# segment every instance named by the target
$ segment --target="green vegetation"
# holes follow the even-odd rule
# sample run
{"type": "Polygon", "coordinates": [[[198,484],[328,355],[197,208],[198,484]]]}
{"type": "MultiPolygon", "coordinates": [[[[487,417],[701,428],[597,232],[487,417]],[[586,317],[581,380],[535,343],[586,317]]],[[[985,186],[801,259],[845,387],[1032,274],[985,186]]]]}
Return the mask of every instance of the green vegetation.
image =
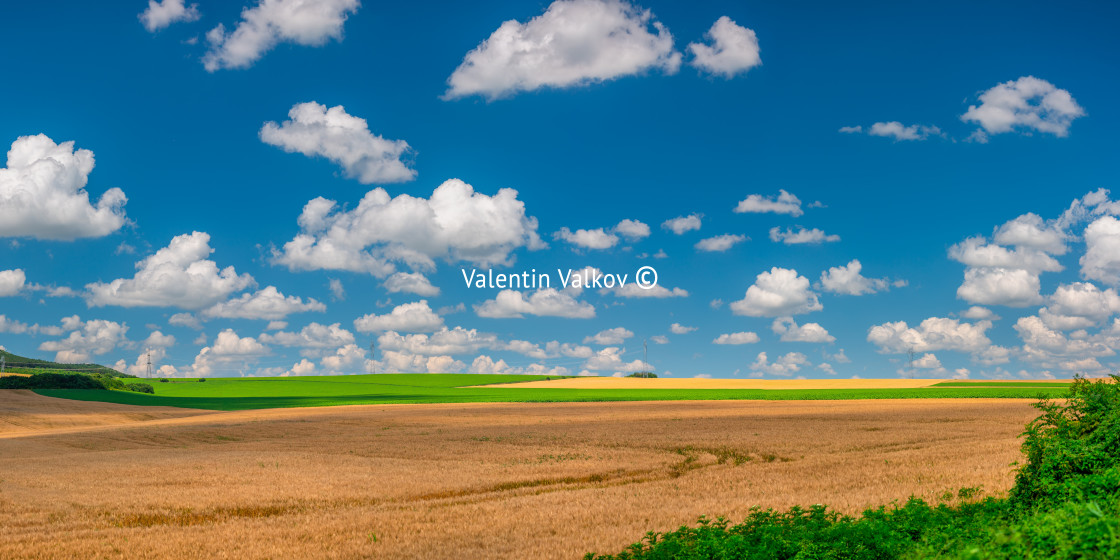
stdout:
{"type": "Polygon", "coordinates": [[[107,390],[127,391],[154,394],[151,384],[135,382],[125,384],[120,378],[135,378],[135,376],[124,374],[113,369],[95,364],[64,364],[23,357],[0,350],[0,357],[4,358],[6,376],[0,377],[0,389],[67,390],[95,391],[103,393],[107,390]]]}
{"type": "Polygon", "coordinates": [[[221,410],[368,404],[409,403],[626,401],[671,400],[718,400],[741,399],[768,400],[835,400],[901,398],[1036,398],[1041,395],[1056,396],[1064,393],[1064,387],[977,387],[973,388],[859,389],[728,390],[722,389],[592,389],[518,388],[516,382],[543,380],[544,376],[480,375],[459,374],[379,374],[370,375],[270,378],[209,378],[206,383],[182,382],[162,383],[154,379],[129,380],[153,386],[154,395],[114,391],[40,390],[43,395],[83,400],[221,410]],[[509,384],[502,387],[479,387],[492,384],[509,384]]]}
{"type": "Polygon", "coordinates": [[[62,373],[49,370],[28,375],[13,375],[0,377],[0,389],[65,390],[90,390],[102,392],[106,390],[131,391],[147,393],[153,393],[151,385],[144,383],[131,383],[125,384],[119,377],[97,373],[90,374],[80,373],[62,373]]]}
{"type": "Polygon", "coordinates": [[[632,373],[626,376],[628,377],[637,378],[657,378],[657,375],[655,373],[648,371],[642,371],[638,372],[632,373]]]}
{"type": "Polygon", "coordinates": [[[755,509],[742,524],[732,525],[725,519],[700,519],[697,527],[684,527],[668,533],[648,533],[644,540],[615,555],[588,554],[584,560],[643,560],[756,559],[760,560],[889,559],[1099,559],[1120,558],[1120,376],[1108,381],[1076,380],[1069,388],[1068,399],[1061,403],[1043,399],[1036,406],[1043,414],[1027,426],[1022,448],[1026,457],[1008,498],[969,501],[977,489],[962,489],[956,496],[946,495],[944,501],[959,500],[954,504],[944,503],[934,506],[913,497],[904,504],[868,510],[858,517],[841,515],[822,506],[793,508],[785,512],[755,509]]]}
{"type": "Polygon", "coordinates": [[[4,360],[6,373],[34,374],[39,373],[73,373],[96,374],[117,377],[134,377],[97,364],[66,364],[23,357],[0,349],[0,355],[4,360]]]}
{"type": "Polygon", "coordinates": [[[150,394],[154,394],[154,389],[152,385],[144,383],[128,383],[124,385],[124,389],[130,391],[141,393],[150,394]]]}
{"type": "Polygon", "coordinates": [[[1058,387],[1065,388],[1071,384],[1067,381],[1037,381],[1015,382],[985,381],[948,381],[935,384],[934,387],[1058,387]]]}
{"type": "Polygon", "coordinates": [[[98,380],[86,375],[45,372],[33,374],[29,376],[7,376],[0,378],[0,389],[55,389],[104,391],[106,387],[98,380]]]}

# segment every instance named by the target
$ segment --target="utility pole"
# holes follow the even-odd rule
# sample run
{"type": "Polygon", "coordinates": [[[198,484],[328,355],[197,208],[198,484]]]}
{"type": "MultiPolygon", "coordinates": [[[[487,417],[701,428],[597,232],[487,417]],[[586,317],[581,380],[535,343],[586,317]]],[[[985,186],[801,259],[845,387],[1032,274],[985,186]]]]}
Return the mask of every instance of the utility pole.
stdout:
{"type": "Polygon", "coordinates": [[[376,361],[376,339],[375,339],[370,342],[370,360],[372,361],[376,361]]]}
{"type": "Polygon", "coordinates": [[[648,359],[648,340],[643,339],[643,361],[645,366],[649,366],[648,359]]]}
{"type": "Polygon", "coordinates": [[[151,352],[148,348],[147,355],[147,371],[146,376],[151,379],[152,376],[152,369],[151,352]]]}
{"type": "Polygon", "coordinates": [[[4,373],[5,363],[5,356],[0,356],[0,375],[1,377],[4,373]]]}

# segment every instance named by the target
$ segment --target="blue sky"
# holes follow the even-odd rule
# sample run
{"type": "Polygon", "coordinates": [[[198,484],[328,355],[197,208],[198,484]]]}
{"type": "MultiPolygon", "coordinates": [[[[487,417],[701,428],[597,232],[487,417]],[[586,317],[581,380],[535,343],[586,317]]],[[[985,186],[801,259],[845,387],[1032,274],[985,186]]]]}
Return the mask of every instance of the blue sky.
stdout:
{"type": "Polygon", "coordinates": [[[21,4],[3,7],[0,34],[6,78],[0,93],[0,141],[12,150],[0,175],[0,345],[17,354],[66,361],[94,361],[141,373],[147,352],[164,375],[254,375],[442,371],[613,375],[643,369],[680,377],[1059,377],[1115,371],[1120,343],[1120,204],[1113,203],[1118,55],[1116,6],[977,3],[804,3],[582,1],[398,4],[337,0],[191,4],[164,2],[21,4]],[[658,270],[659,288],[615,291],[558,289],[558,268],[630,275],[647,264],[658,270]],[[538,292],[464,286],[463,271],[549,271],[555,290],[538,292]]]}

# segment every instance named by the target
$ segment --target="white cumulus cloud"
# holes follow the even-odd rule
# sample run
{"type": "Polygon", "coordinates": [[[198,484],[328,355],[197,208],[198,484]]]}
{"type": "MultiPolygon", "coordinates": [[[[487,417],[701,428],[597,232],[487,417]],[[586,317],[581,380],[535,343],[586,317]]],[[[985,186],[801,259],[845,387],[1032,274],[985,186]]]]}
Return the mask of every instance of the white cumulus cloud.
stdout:
{"type": "Polygon", "coordinates": [[[1022,269],[1035,273],[1044,271],[1049,272],[1057,272],[1064,269],[1056,259],[1042,251],[1026,247],[1018,247],[1010,250],[999,245],[987,244],[983,237],[971,237],[962,242],[952,246],[949,250],[949,257],[970,267],[983,268],[1007,268],[1022,269]]]}
{"type": "Polygon", "coordinates": [[[198,330],[202,328],[201,321],[194,315],[190,313],[175,313],[167,320],[170,325],[186,327],[198,330]]]}
{"type": "Polygon", "coordinates": [[[995,320],[999,318],[990,309],[979,306],[972,306],[960,315],[964,318],[976,320],[995,320]]]}
{"type": "Polygon", "coordinates": [[[756,34],[753,30],[741,26],[726,16],[721,16],[706,33],[707,43],[692,43],[687,46],[693,57],[690,63],[701,70],[728,78],[761,64],[759,43],[756,34]]]}
{"type": "Polygon", "coordinates": [[[892,138],[896,141],[919,140],[926,140],[930,135],[937,136],[941,135],[941,131],[937,126],[917,125],[904,125],[900,122],[896,121],[878,122],[872,124],[867,131],[868,135],[892,138]]]}
{"type": "Polygon", "coordinates": [[[760,338],[755,332],[734,332],[721,334],[713,340],[713,344],[724,345],[734,345],[751,344],[759,342],[760,338]]]}
{"type": "Polygon", "coordinates": [[[523,202],[518,199],[516,190],[506,188],[491,196],[476,192],[471,186],[457,179],[451,179],[438,186],[428,200],[404,194],[392,197],[381,187],[368,192],[353,210],[339,210],[336,202],[319,197],[308,202],[298,220],[302,231],[280,249],[273,252],[273,261],[295,270],[347,270],[385,277],[396,271],[393,262],[403,262],[414,268],[432,269],[435,265],[434,259],[463,260],[481,265],[509,263],[511,251],[523,247],[537,249],[545,246],[538,236],[536,219],[526,216],[523,202]]]}
{"type": "Polygon", "coordinates": [[[618,236],[607,232],[602,228],[598,228],[590,230],[580,229],[573,231],[566,227],[564,227],[553,235],[555,239],[562,240],[581,248],[601,250],[610,248],[618,244],[619,240],[618,236]]]}
{"type": "Polygon", "coordinates": [[[618,345],[623,344],[625,340],[634,336],[633,332],[623,327],[618,327],[610,329],[604,330],[592,336],[586,337],[583,341],[584,344],[594,344],[604,346],[618,345]]]}
{"type": "Polygon", "coordinates": [[[760,317],[779,317],[807,313],[823,309],[816,293],[811,290],[809,280],[799,275],[796,270],[774,267],[770,270],[757,275],[755,283],[748,288],[743,299],[731,303],[730,306],[734,314],[760,317]]]}
{"type": "Polygon", "coordinates": [[[624,219],[612,228],[580,229],[572,231],[568,227],[564,227],[553,235],[555,239],[562,240],[580,248],[601,250],[613,247],[620,242],[620,235],[630,241],[637,241],[650,235],[650,229],[648,225],[638,220],[624,219]]]}
{"type": "Polygon", "coordinates": [[[1049,82],[1032,76],[1026,76],[1015,80],[998,84],[979,96],[980,105],[973,105],[960,117],[963,122],[976,122],[981,128],[973,138],[985,142],[988,135],[1017,131],[1049,133],[1059,137],[1066,137],[1073,120],[1087,114],[1067,90],[1058,88],[1049,82]]]}
{"type": "Polygon", "coordinates": [[[252,294],[246,293],[239,297],[215,304],[200,313],[206,317],[235,318],[269,320],[279,320],[293,313],[316,311],[321,312],[326,310],[326,305],[310,297],[307,302],[296,296],[286,296],[273,286],[268,286],[252,294]]]}
{"type": "Polygon", "coordinates": [[[784,342],[796,342],[827,343],[835,341],[835,337],[829,334],[827,330],[818,323],[807,323],[802,325],[798,325],[793,318],[788,316],[775,319],[771,327],[772,331],[776,334],[780,335],[780,340],[784,342]]]}
{"type": "Polygon", "coordinates": [[[432,297],[440,295],[440,289],[432,284],[428,278],[420,273],[414,272],[410,273],[402,272],[396,272],[388,277],[385,281],[383,285],[387,292],[392,293],[412,293],[423,296],[432,297]]]}
{"type": "Polygon", "coordinates": [[[631,298],[658,298],[681,297],[687,297],[689,292],[679,287],[667,288],[659,284],[649,288],[643,288],[630,279],[625,286],[618,286],[612,289],[606,289],[600,290],[600,293],[613,293],[616,297],[631,298]]]}
{"type": "Polygon", "coordinates": [[[647,237],[651,234],[649,225],[641,221],[630,219],[623,219],[614,228],[615,233],[619,234],[633,241],[647,237]]]}
{"type": "Polygon", "coordinates": [[[417,355],[431,356],[442,355],[457,355],[473,353],[483,349],[493,348],[499,345],[497,337],[492,334],[480,332],[475,329],[467,329],[457,326],[452,329],[442,328],[430,334],[414,334],[402,335],[394,331],[385,332],[379,336],[377,345],[379,349],[417,355]]]}
{"type": "Polygon", "coordinates": [[[40,239],[63,240],[105,236],[118,230],[127,222],[123,208],[127,200],[123,191],[115,187],[107,190],[93,205],[85,188],[94,166],[94,154],[88,149],[75,149],[73,140],[57,144],[44,134],[16,138],[7,154],[7,167],[0,169],[0,237],[31,237],[40,239]]]}
{"type": "Polygon", "coordinates": [[[537,291],[526,297],[525,293],[517,290],[501,290],[494,299],[485,301],[473,307],[478,317],[491,318],[521,318],[525,315],[562,317],[571,318],[591,318],[595,316],[595,308],[589,303],[580,301],[567,293],[550,287],[537,291]]]}
{"type": "Polygon", "coordinates": [[[354,344],[346,344],[341,347],[336,349],[334,354],[330,354],[323,357],[320,362],[321,366],[327,370],[333,372],[348,372],[352,373],[354,368],[362,362],[366,355],[366,351],[362,348],[354,344]]]}
{"type": "Polygon", "coordinates": [[[1084,278],[1098,280],[1113,285],[1120,285],[1120,220],[1110,216],[1104,216],[1095,220],[1085,229],[1084,236],[1086,247],[1086,253],[1080,258],[1081,273],[1084,278]]]}
{"type": "Polygon", "coordinates": [[[880,347],[880,351],[885,353],[930,352],[941,350],[950,350],[970,353],[981,352],[990,346],[991,342],[985,333],[992,325],[991,321],[984,320],[974,323],[962,323],[955,319],[936,317],[926,318],[917,328],[910,328],[905,321],[883,323],[870,328],[867,340],[880,347]]]}
{"type": "Polygon", "coordinates": [[[774,197],[768,197],[758,194],[751,194],[745,199],[739,202],[733,212],[737,213],[768,213],[785,214],[795,217],[801,216],[804,212],[801,208],[801,201],[794,195],[781,188],[779,194],[774,197]]]}
{"type": "Polygon", "coordinates": [[[600,350],[590,357],[584,364],[585,369],[598,371],[603,370],[618,372],[628,373],[640,371],[648,371],[654,369],[651,365],[641,360],[636,359],[630,362],[624,361],[624,354],[623,349],[611,346],[600,350]]]}
{"type": "MultiPolygon", "coordinates": [[[[0,333],[21,334],[28,332],[30,328],[27,324],[14,319],[10,319],[6,316],[0,313],[0,333]]],[[[61,332],[56,333],[61,335],[61,332]]]]}
{"type": "Polygon", "coordinates": [[[682,57],[674,49],[672,36],[664,25],[654,19],[651,13],[623,0],[555,0],[543,14],[523,23],[513,20],[506,21],[484,41],[467,54],[449,78],[445,100],[479,94],[491,100],[541,88],[563,88],[605,81],[654,69],[660,69],[668,74],[676,73],[682,57]]]}
{"type": "Polygon", "coordinates": [[[731,234],[725,234],[704,239],[696,243],[694,247],[699,251],[708,252],[722,252],[726,251],[735,245],[746,240],[745,235],[731,234]]]}
{"type": "MultiPolygon", "coordinates": [[[[341,327],[339,323],[324,325],[313,322],[304,327],[298,332],[281,331],[273,333],[264,333],[259,336],[259,341],[268,344],[277,344],[288,347],[294,347],[317,350],[333,350],[354,343],[355,339],[353,333],[341,327]]],[[[221,343],[221,336],[215,344],[215,350],[218,350],[221,343]]]]}
{"type": "Polygon", "coordinates": [[[697,230],[701,229],[702,215],[694,213],[687,216],[680,216],[668,220],[662,223],[662,228],[671,231],[677,235],[681,235],[689,231],[697,230]]]}
{"type": "Polygon", "coordinates": [[[818,244],[826,242],[836,242],[840,241],[840,236],[836,235],[830,235],[819,229],[815,228],[810,230],[803,227],[794,232],[790,227],[783,231],[777,227],[773,227],[769,232],[770,239],[775,242],[780,242],[787,245],[800,244],[818,244]]]}
{"type": "Polygon", "coordinates": [[[427,300],[403,304],[393,308],[390,313],[380,315],[368,314],[354,321],[355,328],[360,332],[400,331],[405,332],[432,332],[438,330],[444,326],[444,320],[429,307],[427,300]]]}
{"type": "Polygon", "coordinates": [[[257,5],[243,9],[240,20],[233,32],[228,32],[223,24],[211,29],[206,36],[210,48],[202,59],[206,70],[212,72],[221,69],[248,68],[279,43],[288,42],[306,46],[320,46],[332,39],[341,40],[344,24],[349,15],[355,13],[359,7],[359,0],[260,0],[257,5]]]}
{"type": "Polygon", "coordinates": [[[791,352],[784,355],[771,363],[766,352],[760,352],[756,358],[755,362],[751,364],[750,369],[758,375],[766,374],[784,377],[788,377],[798,372],[803,367],[810,365],[810,362],[804,354],[797,352],[791,352]]]}
{"type": "Polygon", "coordinates": [[[170,25],[177,22],[190,22],[197,21],[201,16],[196,4],[185,5],[185,0],[149,0],[147,8],[138,16],[146,30],[153,33],[170,25]]]}
{"type": "Polygon", "coordinates": [[[467,367],[465,363],[446,355],[420,355],[390,350],[382,353],[382,360],[366,360],[365,365],[365,370],[370,373],[457,373],[463,371],[467,367]]]}
{"type": "Polygon", "coordinates": [[[1076,282],[1069,284],[1060,285],[1048,299],[1049,305],[1038,312],[1045,322],[1063,325],[1062,330],[1073,328],[1084,328],[1101,322],[1120,311],[1120,296],[1114,288],[1102,290],[1093,284],[1085,282],[1076,282]]]}
{"type": "Polygon", "coordinates": [[[241,290],[255,283],[249,274],[238,275],[232,266],[219,270],[216,262],[207,259],[214,250],[209,247],[210,236],[202,231],[174,237],[168,247],[162,248],[152,255],[136,263],[137,273],[132,279],[116,279],[109,283],[91,283],[86,286],[86,301],[91,306],[117,305],[124,307],[155,306],[159,307],[174,306],[186,309],[200,309],[214,305],[234,292],[241,290]]]}
{"type": "Polygon", "coordinates": [[[1089,370],[1095,374],[1102,369],[1096,358],[1115,355],[1115,351],[1105,341],[1091,338],[1075,338],[1047,327],[1039,317],[1033,316],[1019,318],[1014,327],[1023,342],[1021,353],[1026,360],[1034,362],[1046,367],[1072,371],[1081,370],[1089,370]]]}
{"type": "Polygon", "coordinates": [[[64,320],[64,328],[71,331],[68,336],[60,340],[42,342],[38,350],[56,352],[55,361],[65,363],[89,362],[94,355],[102,355],[112,351],[118,347],[128,343],[126,336],[128,329],[127,324],[104,320],[92,320],[81,322],[76,316],[68,321],[64,320]]]}
{"type": "Polygon", "coordinates": [[[1027,213],[1007,222],[996,229],[994,236],[994,240],[997,244],[1014,246],[1018,248],[1032,249],[1054,255],[1061,255],[1066,253],[1069,236],[1055,221],[1048,222],[1033,213],[1027,213]]]}
{"type": "Polygon", "coordinates": [[[983,305],[1004,305],[1014,307],[1022,307],[1040,303],[1042,298],[1039,292],[1041,284],[1039,278],[1040,272],[1057,272],[1064,269],[1058,261],[1043,251],[1021,244],[1012,249],[993,244],[987,244],[983,237],[972,237],[951,247],[948,254],[951,258],[967,265],[964,275],[964,281],[957,291],[958,297],[971,303],[983,305]]]}
{"type": "Polygon", "coordinates": [[[887,279],[868,278],[861,275],[862,265],[858,259],[854,259],[846,265],[839,267],[831,267],[826,271],[822,272],[820,279],[820,286],[824,291],[846,295],[861,295],[874,293],[890,289],[887,279]]]}
{"type": "Polygon", "coordinates": [[[167,348],[175,345],[177,339],[172,335],[164,335],[160,330],[154,330],[141,344],[146,347],[153,347],[167,348]]]}
{"type": "Polygon", "coordinates": [[[404,182],[414,179],[417,173],[401,160],[410,154],[411,149],[405,140],[389,140],[371,132],[365,119],[348,114],[342,105],[329,108],[316,102],[307,102],[294,105],[288,113],[289,119],[280,124],[271,121],[264,124],[259,132],[260,139],[267,144],[279,147],[287,152],[297,152],[310,157],[321,156],[341,166],[347,177],[355,178],[363,184],[404,182]]]}
{"type": "Polygon", "coordinates": [[[0,270],[0,297],[5,297],[17,295],[25,287],[26,279],[25,272],[21,269],[13,269],[11,270],[0,270]]]}
{"type": "Polygon", "coordinates": [[[255,363],[260,357],[269,354],[269,349],[253,337],[241,337],[232,329],[224,329],[216,338],[213,344],[200,349],[188,371],[192,376],[208,376],[215,373],[232,374],[244,374],[249,373],[249,365],[255,363]]]}
{"type": "Polygon", "coordinates": [[[1024,269],[996,268],[970,268],[965,270],[964,281],[957,291],[958,297],[971,303],[986,305],[1003,305],[1011,307],[1025,307],[1041,302],[1042,298],[1039,292],[1041,283],[1038,274],[1024,269]]]}

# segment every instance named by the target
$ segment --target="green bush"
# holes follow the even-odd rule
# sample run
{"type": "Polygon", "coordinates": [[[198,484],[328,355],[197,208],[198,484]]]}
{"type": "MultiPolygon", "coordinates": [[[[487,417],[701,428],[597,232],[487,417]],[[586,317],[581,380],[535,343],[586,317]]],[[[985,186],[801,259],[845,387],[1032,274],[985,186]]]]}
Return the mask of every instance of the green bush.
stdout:
{"type": "Polygon", "coordinates": [[[160,377],[159,382],[163,383],[167,383],[171,381],[170,380],[166,378],[161,378],[160,377]]]}
{"type": "Polygon", "coordinates": [[[124,385],[124,388],[130,391],[149,394],[154,394],[154,388],[150,385],[146,383],[129,383],[124,385]]]}
{"type": "Polygon", "coordinates": [[[1071,499],[1088,501],[1116,495],[1119,490],[1116,469],[1120,462],[1120,394],[1115,383],[1091,382],[1079,378],[1071,385],[1069,395],[1065,403],[1043,399],[1035,405],[1043,414],[1027,425],[1023,450],[1027,461],[1018,471],[1014,488],[1010,491],[1010,499],[1014,505],[1028,508],[1071,499]]]}
{"type": "Polygon", "coordinates": [[[701,518],[697,527],[683,527],[668,533],[647,533],[646,538],[616,555],[586,555],[585,560],[691,560],[708,559],[779,560],[992,559],[1120,559],[1120,376],[1108,380],[1075,380],[1065,401],[1042,400],[1035,405],[1043,414],[1027,425],[1022,449],[1025,457],[1008,498],[969,502],[977,488],[960,489],[957,504],[932,506],[913,497],[904,504],[867,510],[859,517],[846,516],[817,505],[806,509],[795,507],[785,512],[754,509],[741,524],[733,525],[721,518],[714,521],[701,518]]]}
{"type": "Polygon", "coordinates": [[[37,373],[28,377],[16,376],[8,376],[0,378],[0,389],[102,389],[106,388],[99,380],[87,375],[77,374],[45,373],[37,373]]]}
{"type": "Polygon", "coordinates": [[[119,390],[125,390],[125,383],[119,378],[115,376],[99,374],[94,374],[92,377],[102,385],[104,389],[119,390]]]}

